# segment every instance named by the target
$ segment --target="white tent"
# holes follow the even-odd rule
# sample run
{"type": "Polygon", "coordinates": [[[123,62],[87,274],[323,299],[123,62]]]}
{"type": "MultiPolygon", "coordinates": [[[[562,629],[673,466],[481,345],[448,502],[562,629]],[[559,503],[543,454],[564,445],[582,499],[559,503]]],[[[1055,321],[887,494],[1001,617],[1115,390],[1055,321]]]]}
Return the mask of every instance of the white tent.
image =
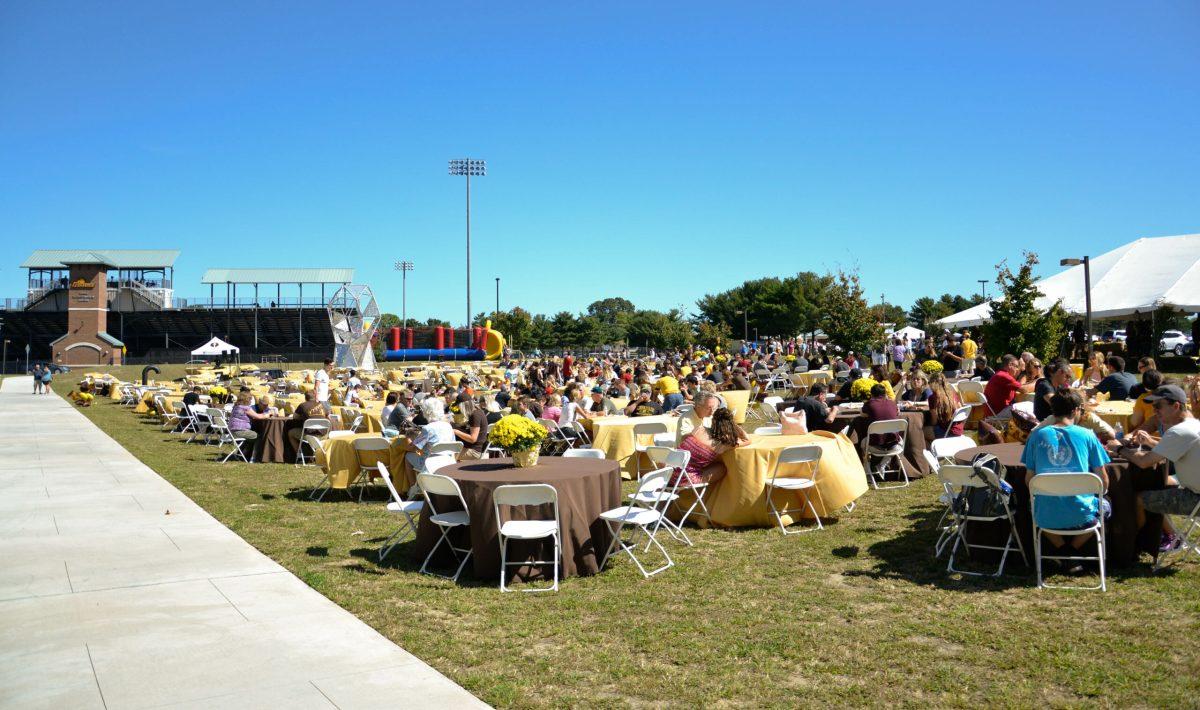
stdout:
{"type": "Polygon", "coordinates": [[[200,357],[223,356],[229,353],[234,354],[240,353],[240,349],[226,342],[219,338],[213,337],[205,344],[193,350],[190,355],[200,357]]]}
{"type": "Polygon", "coordinates": [[[899,338],[908,337],[910,341],[921,339],[925,338],[925,332],[922,330],[910,325],[895,331],[890,334],[892,337],[899,338]]]}
{"type": "MultiPolygon", "coordinates": [[[[1110,318],[1152,311],[1163,306],[1170,306],[1184,312],[1200,312],[1200,233],[1170,237],[1142,238],[1096,257],[1090,260],[1092,318],[1110,318]]],[[[1035,302],[1038,308],[1047,309],[1058,301],[1069,314],[1082,315],[1086,310],[1083,265],[1077,265],[1037,282],[1036,286],[1044,295],[1035,302]]],[[[939,320],[935,323],[948,328],[976,326],[990,320],[990,303],[984,303],[939,320]]]]}

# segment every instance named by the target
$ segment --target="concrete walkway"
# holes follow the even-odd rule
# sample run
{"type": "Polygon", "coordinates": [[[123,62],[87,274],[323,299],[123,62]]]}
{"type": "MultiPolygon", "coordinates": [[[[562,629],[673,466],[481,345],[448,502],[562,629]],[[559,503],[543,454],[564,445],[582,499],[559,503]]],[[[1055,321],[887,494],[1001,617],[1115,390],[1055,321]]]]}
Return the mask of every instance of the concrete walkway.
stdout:
{"type": "Polygon", "coordinates": [[[32,396],[31,377],[4,378],[0,391],[0,614],[0,708],[141,708],[148,707],[247,708],[486,707],[476,698],[315,591],[233,533],[121,447],[57,395],[32,396]]]}

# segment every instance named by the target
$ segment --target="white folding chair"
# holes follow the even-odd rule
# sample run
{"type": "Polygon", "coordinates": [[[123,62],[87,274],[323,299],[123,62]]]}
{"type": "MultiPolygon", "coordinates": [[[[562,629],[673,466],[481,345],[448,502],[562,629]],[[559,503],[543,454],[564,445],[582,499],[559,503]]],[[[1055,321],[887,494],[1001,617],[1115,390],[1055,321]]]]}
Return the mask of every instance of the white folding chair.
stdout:
{"type": "Polygon", "coordinates": [[[1036,474],[1029,480],[1033,522],[1034,552],[1039,588],[1056,588],[1106,591],[1105,544],[1105,528],[1101,500],[1105,493],[1103,482],[1097,475],[1089,472],[1061,472],[1036,474]],[[1046,497],[1070,497],[1096,495],[1097,505],[1097,515],[1088,527],[1075,529],[1060,529],[1044,527],[1038,523],[1039,503],[1043,504],[1046,497]],[[1042,559],[1051,559],[1075,561],[1097,561],[1099,566],[1099,585],[1091,587],[1051,585],[1043,582],[1042,559]],[[1082,535],[1096,536],[1097,556],[1065,555],[1060,556],[1042,555],[1042,533],[1055,534],[1066,537],[1082,535]]]}
{"type": "Polygon", "coordinates": [[[303,450],[307,442],[315,457],[316,449],[312,447],[311,439],[318,442],[329,434],[332,427],[331,423],[328,419],[320,418],[311,418],[304,421],[301,430],[301,439],[297,446],[296,465],[307,465],[308,461],[303,450]]]}
{"type": "Polygon", "coordinates": [[[567,458],[585,458],[604,459],[604,452],[597,449],[568,449],[562,453],[562,457],[567,458]]]}
{"type": "Polygon", "coordinates": [[[360,429],[364,422],[364,414],[356,414],[352,422],[347,428],[347,430],[353,433],[360,433],[360,429]]]}
{"type": "Polygon", "coordinates": [[[773,436],[782,435],[782,424],[773,424],[758,427],[751,433],[762,436],[773,436]]]}
{"type": "Polygon", "coordinates": [[[987,403],[984,394],[984,387],[983,383],[969,380],[964,380],[958,382],[955,386],[960,395],[960,399],[964,405],[969,406],[973,408],[982,406],[991,417],[996,414],[987,403]]]}
{"type": "Polygon", "coordinates": [[[192,434],[186,442],[190,443],[198,438],[202,438],[204,444],[209,444],[210,436],[209,429],[210,425],[209,418],[209,408],[203,405],[196,404],[189,407],[194,425],[192,430],[192,434]]]}
{"type": "Polygon", "coordinates": [[[952,428],[956,423],[965,423],[969,418],[973,409],[973,405],[964,405],[957,408],[953,414],[948,428],[952,428]]]}
{"type": "Polygon", "coordinates": [[[458,484],[454,479],[441,475],[423,472],[418,474],[417,483],[422,492],[430,512],[429,519],[440,530],[440,537],[429,553],[420,569],[420,573],[443,577],[456,582],[473,552],[470,548],[456,548],[449,537],[449,532],[460,527],[467,527],[470,523],[470,515],[458,484]],[[457,559],[460,554],[464,555],[452,578],[427,571],[429,563],[444,541],[457,559]],[[431,496],[452,496],[457,498],[463,509],[443,512],[439,512],[431,496]]]}
{"type": "MultiPolygon", "coordinates": [[[[357,458],[361,452],[386,451],[390,448],[390,443],[381,436],[377,437],[367,437],[356,439],[351,443],[357,458]]],[[[362,502],[366,487],[371,483],[372,476],[378,474],[377,466],[363,466],[359,462],[357,474],[349,486],[359,485],[359,502],[362,502]]]]}
{"type": "MultiPolygon", "coordinates": [[[[633,445],[633,453],[629,455],[636,458],[637,474],[640,477],[643,470],[642,465],[642,454],[646,453],[648,446],[660,444],[641,444],[642,437],[649,436],[657,442],[657,437],[669,433],[669,429],[665,423],[657,422],[634,423],[631,429],[631,434],[633,445]]],[[[675,442],[672,437],[672,444],[675,442]]]]}
{"type": "MultiPolygon", "coordinates": [[[[608,560],[616,549],[628,554],[646,579],[671,567],[675,564],[667,551],[656,539],[656,534],[664,519],[662,512],[656,508],[647,508],[631,505],[626,505],[603,512],[600,517],[609,525],[612,540],[603,557],[600,567],[604,568],[608,560]],[[646,534],[648,538],[647,548],[652,544],[659,549],[665,560],[665,564],[648,572],[634,552],[639,534],[646,534]],[[621,538],[621,533],[625,526],[635,527],[634,535],[628,543],[621,538]]],[[[647,497],[658,497],[658,493],[667,487],[671,469],[661,468],[646,475],[639,483],[638,493],[647,497]]]]}
{"type": "Polygon", "coordinates": [[[557,491],[553,486],[546,484],[512,484],[498,486],[493,493],[493,505],[498,528],[501,557],[500,586],[502,592],[510,591],[506,585],[506,570],[511,566],[542,565],[553,564],[553,584],[549,587],[524,589],[525,592],[558,591],[561,551],[560,522],[557,491]],[[552,539],[554,555],[553,560],[527,560],[516,562],[507,562],[507,543],[509,539],[536,540],[548,537],[552,539]],[[551,505],[553,509],[553,520],[533,519],[501,521],[501,507],[519,507],[551,505]]]}
{"type": "Polygon", "coordinates": [[[495,426],[495,423],[489,423],[487,433],[487,445],[483,453],[483,458],[498,458],[503,457],[507,454],[504,449],[493,442],[491,433],[495,426]]]}
{"type": "Polygon", "coordinates": [[[939,558],[946,545],[954,534],[956,528],[951,517],[953,502],[958,490],[949,484],[941,474],[942,461],[932,452],[924,449],[922,453],[931,470],[937,477],[942,487],[942,492],[938,498],[938,502],[944,506],[944,511],[937,525],[940,535],[935,543],[935,559],[939,558]]]}
{"type": "Polygon", "coordinates": [[[568,427],[574,432],[575,441],[573,443],[575,447],[584,448],[592,446],[592,440],[586,428],[580,420],[577,420],[568,427]]]}
{"type": "Polygon", "coordinates": [[[415,483],[407,493],[408,500],[402,498],[395,487],[387,467],[384,463],[380,462],[377,466],[378,474],[386,483],[391,499],[386,505],[386,509],[389,513],[403,516],[401,527],[382,544],[378,557],[381,562],[396,545],[400,544],[409,534],[416,535],[419,514],[423,511],[425,504],[423,500],[412,500],[421,491],[415,483]]]}
{"type": "MultiPolygon", "coordinates": [[[[954,568],[955,555],[961,545],[969,555],[971,549],[988,549],[1003,552],[996,572],[991,575],[997,577],[1003,574],[1007,556],[1012,549],[1014,541],[1022,557],[1027,562],[1027,557],[1018,534],[1010,503],[1004,503],[1004,515],[982,515],[977,513],[953,511],[955,530],[955,542],[950,551],[947,568],[948,572],[977,576],[988,576],[983,573],[963,570],[954,568]],[[1007,521],[1009,526],[1009,534],[1003,547],[968,542],[967,537],[968,527],[971,522],[996,522],[1007,521]]],[[[973,466],[953,465],[940,466],[939,474],[943,481],[958,490],[971,488],[1000,487],[994,473],[985,469],[980,469],[987,480],[982,480],[974,475],[976,470],[973,466]]]]}
{"type": "MultiPolygon", "coordinates": [[[[681,489],[692,489],[697,501],[703,506],[701,497],[706,489],[707,483],[692,486],[682,473],[690,460],[690,452],[665,446],[647,446],[647,456],[656,468],[640,480],[639,484],[659,469],[666,468],[671,470],[675,482],[659,490],[648,492],[638,491],[627,495],[628,499],[643,506],[655,509],[664,515],[662,522],[672,537],[690,547],[693,543],[682,528],[687,517],[697,505],[695,501],[677,523],[666,516],[667,509],[673,505],[679,506],[681,489]]],[[[706,505],[703,512],[708,515],[706,505]]],[[[650,548],[647,542],[646,552],[650,548]]]]}
{"type": "Polygon", "coordinates": [[[1163,561],[1176,553],[1185,558],[1190,550],[1200,556],[1200,513],[1200,501],[1187,516],[1164,515],[1175,531],[1180,544],[1177,550],[1164,553],[1160,552],[1156,557],[1151,572],[1156,572],[1163,567],[1163,561]],[[1184,517],[1182,521],[1177,518],[1184,517]]]}
{"type": "Polygon", "coordinates": [[[908,422],[904,419],[893,420],[881,420],[870,423],[867,430],[867,440],[864,447],[863,464],[868,480],[875,489],[891,489],[909,486],[909,480],[904,465],[903,458],[908,422]],[[871,444],[871,435],[894,435],[898,437],[895,444],[888,446],[876,446],[871,444]],[[880,485],[879,481],[885,481],[889,472],[897,472],[903,481],[897,484],[880,485]],[[889,467],[889,462],[894,462],[895,468],[889,467]]]}
{"type": "Polygon", "coordinates": [[[954,463],[956,454],[961,451],[978,446],[970,437],[964,436],[958,436],[933,440],[930,445],[930,450],[935,458],[944,463],[954,463]]]}
{"type": "Polygon", "coordinates": [[[816,481],[819,471],[819,463],[822,452],[820,446],[808,445],[787,447],[781,450],[770,480],[766,482],[765,494],[769,515],[775,519],[784,535],[801,533],[807,531],[823,529],[823,524],[811,496],[815,492],[823,511],[825,507],[816,481]],[[802,512],[807,509],[812,514],[816,524],[816,528],[802,528],[789,532],[782,519],[783,515],[795,512],[802,512]],[[774,499],[774,493],[778,490],[790,494],[794,492],[802,492],[804,496],[804,505],[797,508],[777,508],[774,499]],[[780,475],[781,469],[795,465],[804,466],[804,475],[798,476],[780,475]]]}
{"type": "Polygon", "coordinates": [[[799,374],[793,374],[790,376],[791,390],[788,396],[792,399],[797,399],[806,395],[809,389],[809,384],[805,381],[809,378],[799,374]]]}

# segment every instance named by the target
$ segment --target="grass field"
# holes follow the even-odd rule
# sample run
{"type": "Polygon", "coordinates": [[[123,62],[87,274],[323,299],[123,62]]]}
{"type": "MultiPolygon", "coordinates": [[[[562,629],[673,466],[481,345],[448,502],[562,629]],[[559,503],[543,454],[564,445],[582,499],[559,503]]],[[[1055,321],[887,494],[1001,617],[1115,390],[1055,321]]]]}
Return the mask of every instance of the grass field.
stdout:
{"type": "MultiPolygon", "coordinates": [[[[398,547],[384,565],[376,562],[378,543],[395,529],[378,496],[372,504],[307,501],[307,491],[320,478],[317,469],[268,464],[215,464],[212,448],[187,444],[107,399],[81,411],[131,451],[232,529],[318,590],[488,702],[502,707],[620,706],[912,705],[1195,706],[1200,695],[1200,650],[1194,642],[1200,629],[1200,565],[1192,561],[1159,576],[1149,577],[1148,564],[1112,574],[1108,593],[1036,590],[1033,577],[1018,566],[1001,580],[951,579],[931,554],[938,515],[936,481],[927,478],[904,490],[868,493],[853,512],[823,531],[785,538],[772,530],[708,530],[695,533],[695,548],[671,547],[679,566],[647,581],[624,559],[599,576],[566,580],[557,595],[500,594],[494,578],[456,584],[417,574],[410,543],[398,547]]],[[[64,394],[76,378],[59,376],[54,388],[64,394]]]]}

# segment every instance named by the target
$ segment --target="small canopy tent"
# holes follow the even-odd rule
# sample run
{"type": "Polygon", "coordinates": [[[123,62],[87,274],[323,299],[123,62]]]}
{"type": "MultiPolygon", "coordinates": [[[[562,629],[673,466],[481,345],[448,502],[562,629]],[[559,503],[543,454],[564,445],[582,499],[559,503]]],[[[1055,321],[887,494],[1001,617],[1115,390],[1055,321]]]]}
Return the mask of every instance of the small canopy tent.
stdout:
{"type": "Polygon", "coordinates": [[[208,342],[192,351],[191,354],[194,357],[221,357],[229,355],[239,355],[240,349],[236,346],[232,345],[217,337],[213,337],[208,342]]]}
{"type": "Polygon", "coordinates": [[[892,332],[889,336],[896,338],[902,338],[906,336],[912,341],[922,339],[926,336],[923,330],[910,326],[906,326],[892,332]]]}
{"type": "MultiPolygon", "coordinates": [[[[1142,238],[1090,259],[1092,314],[1095,319],[1113,318],[1152,311],[1166,305],[1187,313],[1200,311],[1200,233],[1170,237],[1142,238]]],[[[1083,265],[1077,265],[1037,282],[1036,286],[1044,295],[1035,301],[1038,308],[1047,309],[1058,301],[1069,314],[1082,315],[1087,311],[1083,265]]],[[[938,320],[936,324],[949,328],[977,326],[990,320],[991,303],[983,303],[966,310],[938,320]]]]}

